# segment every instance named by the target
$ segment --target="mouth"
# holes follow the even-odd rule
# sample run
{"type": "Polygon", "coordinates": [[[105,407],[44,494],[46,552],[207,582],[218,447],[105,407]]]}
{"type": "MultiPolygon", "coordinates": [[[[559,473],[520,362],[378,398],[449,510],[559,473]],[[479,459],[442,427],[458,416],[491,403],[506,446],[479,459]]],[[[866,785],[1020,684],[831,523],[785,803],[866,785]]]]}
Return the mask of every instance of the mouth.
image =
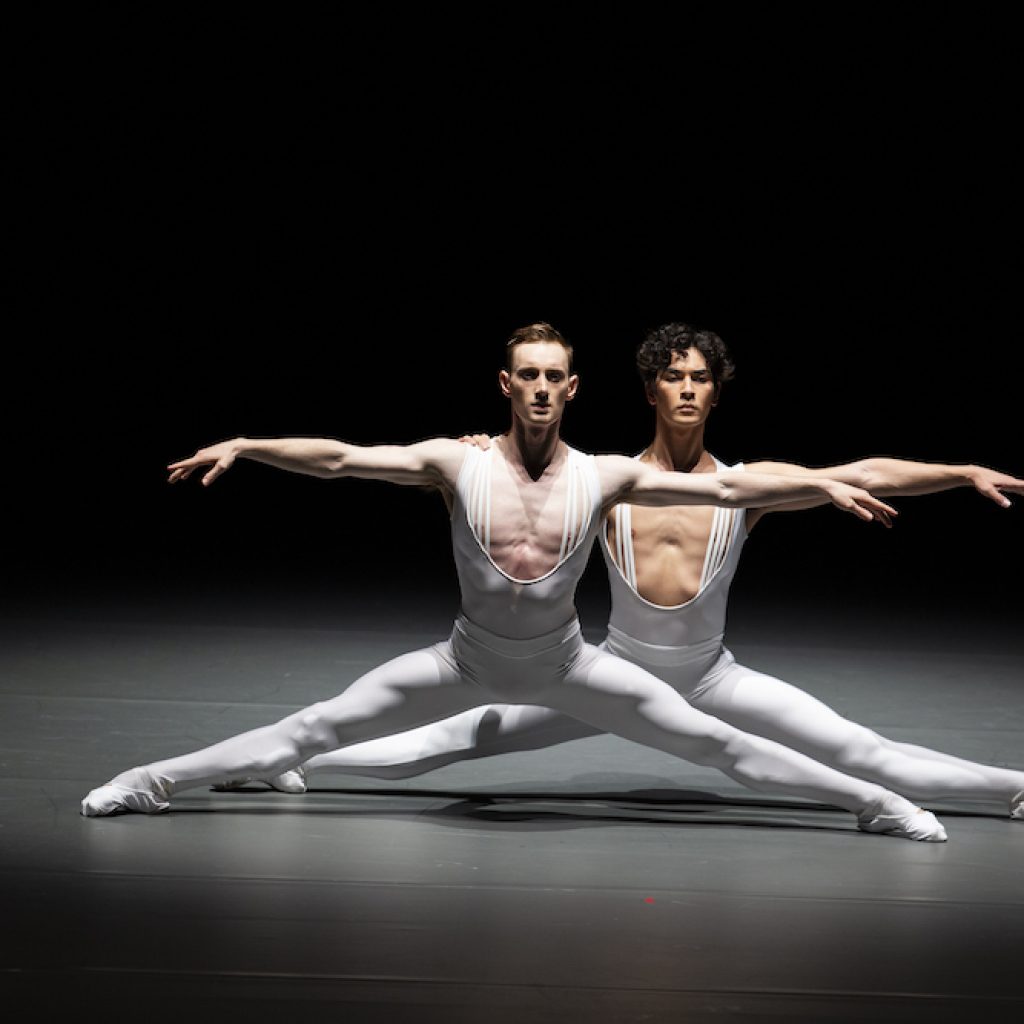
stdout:
{"type": "Polygon", "coordinates": [[[682,405],[677,407],[677,411],[684,412],[698,412],[696,405],[682,405]]]}

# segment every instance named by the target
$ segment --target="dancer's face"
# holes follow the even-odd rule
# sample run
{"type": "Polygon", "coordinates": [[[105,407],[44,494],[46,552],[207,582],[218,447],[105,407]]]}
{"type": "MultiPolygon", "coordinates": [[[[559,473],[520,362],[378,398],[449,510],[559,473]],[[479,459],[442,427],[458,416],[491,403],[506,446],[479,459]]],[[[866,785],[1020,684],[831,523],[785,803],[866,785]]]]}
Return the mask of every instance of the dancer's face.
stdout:
{"type": "Polygon", "coordinates": [[[675,352],[671,364],[660,372],[653,385],[648,388],[648,401],[655,407],[658,419],[674,426],[698,426],[705,422],[717,400],[717,391],[703,354],[693,346],[681,353],[675,352]]]}
{"type": "Polygon", "coordinates": [[[577,376],[569,373],[568,354],[560,344],[548,342],[529,342],[515,346],[510,353],[511,369],[499,371],[499,383],[504,394],[511,399],[513,415],[527,425],[541,426],[557,423],[563,414],[565,404],[574,397],[578,384],[577,376]]]}

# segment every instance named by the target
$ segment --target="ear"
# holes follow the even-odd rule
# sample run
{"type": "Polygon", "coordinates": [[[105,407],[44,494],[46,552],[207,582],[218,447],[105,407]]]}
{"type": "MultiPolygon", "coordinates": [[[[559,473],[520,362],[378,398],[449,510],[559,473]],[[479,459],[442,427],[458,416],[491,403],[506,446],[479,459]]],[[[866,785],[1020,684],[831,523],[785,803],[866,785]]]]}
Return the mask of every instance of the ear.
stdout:
{"type": "Polygon", "coordinates": [[[712,407],[716,407],[719,403],[721,392],[721,384],[716,383],[714,390],[713,397],[711,404],[712,407]]]}
{"type": "Polygon", "coordinates": [[[657,405],[657,401],[654,382],[648,382],[644,384],[645,395],[648,402],[652,407],[657,405]]]}
{"type": "Polygon", "coordinates": [[[499,371],[498,379],[500,388],[503,394],[507,398],[509,398],[511,394],[510,387],[510,375],[507,369],[503,369],[499,371]]]}
{"type": "Polygon", "coordinates": [[[566,400],[569,401],[573,399],[578,388],[579,379],[577,374],[571,374],[568,379],[568,386],[566,400]]]}

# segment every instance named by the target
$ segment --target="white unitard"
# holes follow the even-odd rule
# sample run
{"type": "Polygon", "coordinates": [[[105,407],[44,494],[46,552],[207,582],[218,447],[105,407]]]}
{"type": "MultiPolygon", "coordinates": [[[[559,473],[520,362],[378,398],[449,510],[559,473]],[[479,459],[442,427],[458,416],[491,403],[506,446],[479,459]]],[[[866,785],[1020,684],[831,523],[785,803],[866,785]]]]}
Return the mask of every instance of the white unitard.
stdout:
{"type": "MultiPolygon", "coordinates": [[[[222,780],[278,774],[327,751],[434,721],[471,708],[476,738],[486,734],[489,711],[478,708],[485,703],[544,705],[541,715],[579,730],[610,732],[701,764],[714,766],[753,789],[786,793],[834,804],[869,818],[884,809],[913,817],[913,806],[875,784],[850,777],[770,740],[748,734],[689,705],[673,688],[639,667],[583,641],[574,609],[574,593],[602,518],[600,490],[594,458],[570,449],[557,486],[565,510],[561,556],[555,568],[536,580],[516,580],[501,570],[489,555],[492,471],[498,448],[482,451],[469,447],[458,479],[452,517],[452,537],[463,605],[449,640],[399,657],[362,676],[339,696],[300,711],[273,725],[242,734],[202,750],[130,770],[86,796],[83,814],[161,809],[175,791],[222,780]]],[[[497,714],[525,722],[531,713],[503,709],[497,714]]],[[[508,732],[503,720],[495,732],[508,732]]]]}
{"type": "MultiPolygon", "coordinates": [[[[637,592],[629,505],[618,505],[613,512],[616,522],[614,550],[609,547],[606,527],[599,531],[613,599],[608,635],[601,648],[642,667],[675,688],[691,706],[749,733],[766,737],[846,773],[868,779],[920,800],[949,797],[967,800],[1009,801],[1024,789],[1024,772],[982,765],[914,745],[893,741],[845,718],[809,694],[781,680],[738,664],[723,643],[729,591],[747,534],[744,510],[715,509],[698,592],[691,600],[671,608],[652,604],[637,592]]],[[[542,707],[495,705],[474,709],[445,721],[313,759],[306,771],[334,770],[386,778],[407,778],[458,760],[540,748],[597,733],[595,728],[542,707]]],[[[715,459],[718,469],[742,469],[742,465],[728,467],[715,459]]]]}

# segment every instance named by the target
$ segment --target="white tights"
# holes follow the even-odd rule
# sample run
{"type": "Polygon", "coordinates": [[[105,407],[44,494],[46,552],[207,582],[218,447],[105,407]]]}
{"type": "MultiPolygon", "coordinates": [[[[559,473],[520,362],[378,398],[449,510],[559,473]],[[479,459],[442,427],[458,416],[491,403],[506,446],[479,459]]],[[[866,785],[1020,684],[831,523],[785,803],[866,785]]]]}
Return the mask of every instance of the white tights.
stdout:
{"type": "Polygon", "coordinates": [[[450,641],[398,657],[357,679],[342,695],[294,714],[275,724],[245,733],[194,753],[144,766],[169,796],[178,790],[231,779],[278,774],[305,761],[313,770],[326,766],[377,775],[414,774],[456,759],[543,746],[584,735],[609,732],[723,772],[751,789],[794,795],[839,806],[858,814],[897,798],[875,783],[846,775],[770,739],[745,732],[690,705],[671,686],[637,666],[582,641],[577,623],[533,641],[510,641],[488,634],[460,618],[450,641]],[[396,736],[388,735],[447,715],[455,717],[396,736]],[[517,701],[482,707],[483,700],[517,701]],[[324,754],[339,747],[346,748],[325,761],[324,754]],[[385,739],[359,743],[382,735],[385,739]]]}
{"type": "MultiPolygon", "coordinates": [[[[687,689],[687,705],[744,732],[772,740],[834,769],[870,781],[917,800],[947,799],[1007,801],[1024,789],[1024,772],[979,764],[919,746],[894,741],[845,718],[814,697],[781,680],[737,664],[726,650],[700,685],[691,689],[686,679],[674,678],[672,668],[650,665],[644,666],[678,689],[687,689]]],[[[494,704],[475,708],[433,724],[314,757],[305,766],[307,773],[329,770],[388,779],[412,777],[453,762],[505,753],[540,749],[607,731],[543,706],[494,704]]],[[[752,788],[763,789],[763,778],[752,777],[748,761],[732,766],[715,765],[752,788]]],[[[685,752],[686,760],[710,763],[685,752]]],[[[757,775],[767,767],[761,763],[753,769],[757,775]]]]}

